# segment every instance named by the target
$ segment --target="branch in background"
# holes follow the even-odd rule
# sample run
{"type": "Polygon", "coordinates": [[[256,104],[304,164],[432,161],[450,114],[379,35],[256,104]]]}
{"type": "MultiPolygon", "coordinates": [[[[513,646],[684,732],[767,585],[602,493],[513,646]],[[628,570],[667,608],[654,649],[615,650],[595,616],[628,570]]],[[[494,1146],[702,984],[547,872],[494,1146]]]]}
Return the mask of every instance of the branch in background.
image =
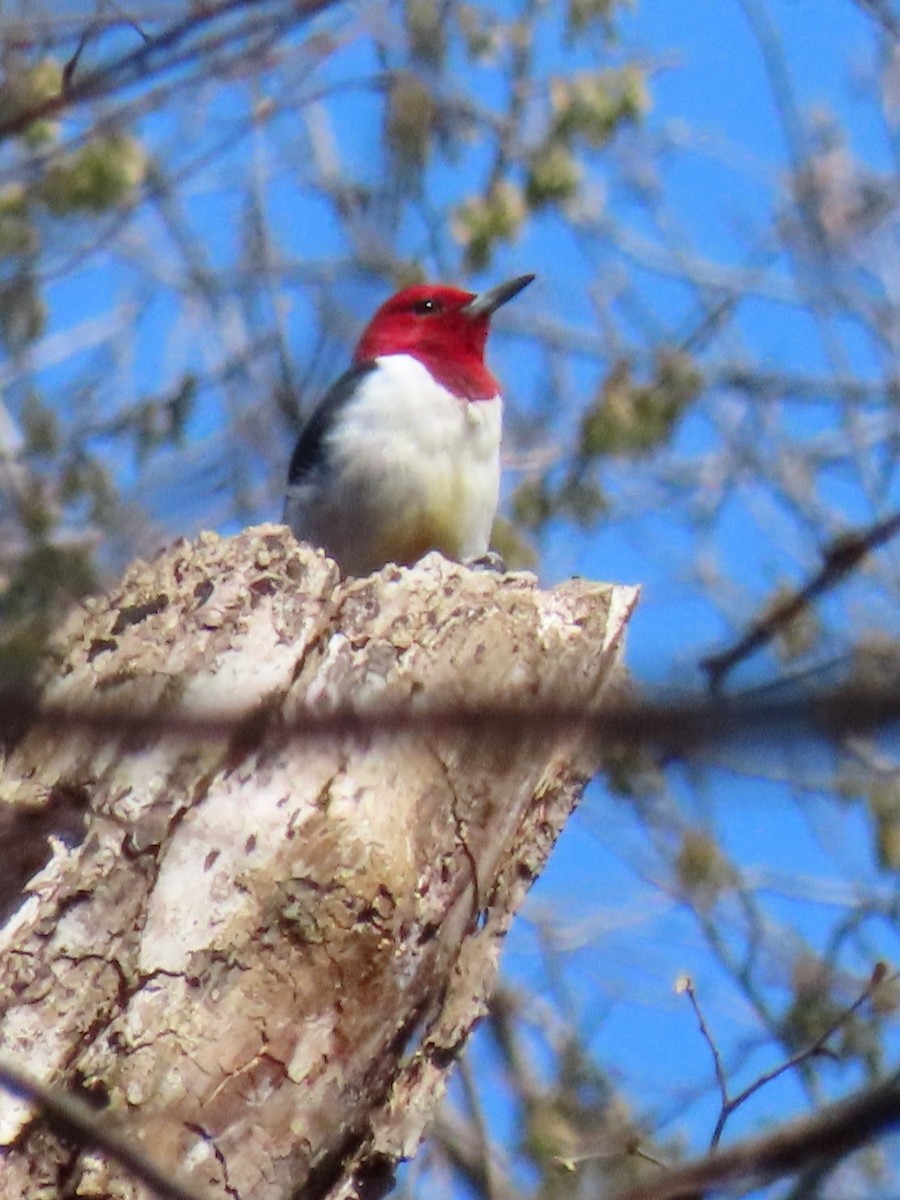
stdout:
{"type": "MultiPolygon", "coordinates": [[[[726,703],[688,697],[667,702],[620,703],[601,713],[566,704],[525,705],[437,703],[415,708],[385,704],[375,712],[343,707],[332,710],[300,709],[281,725],[282,733],[293,739],[321,740],[364,736],[392,737],[405,732],[464,732],[487,740],[518,736],[524,732],[551,733],[566,730],[590,732],[607,743],[656,746],[667,758],[688,757],[699,749],[740,739],[742,746],[762,741],[769,747],[796,742],[798,736],[831,741],[839,736],[877,731],[900,721],[900,696],[895,686],[873,687],[843,687],[790,699],[733,699],[726,703]]],[[[254,709],[202,709],[176,715],[156,708],[129,711],[111,704],[42,703],[33,691],[12,685],[0,688],[0,741],[13,741],[31,727],[44,727],[57,735],[86,736],[98,742],[134,737],[162,737],[182,741],[244,741],[265,727],[266,715],[254,709]]]]}
{"type": "Polygon", "coordinates": [[[725,1125],[732,1114],[761,1088],[808,1059],[823,1052],[827,1041],[842,1028],[881,984],[885,981],[887,970],[884,962],[878,962],[875,966],[864,990],[814,1041],[776,1067],[764,1073],[734,1097],[730,1096],[727,1082],[718,1048],[702,1014],[692,981],[687,976],[678,982],[676,990],[687,994],[698,1021],[701,1033],[709,1048],[713,1058],[717,1083],[721,1099],[721,1109],[710,1142],[710,1147],[714,1150],[719,1144],[725,1125]]]}
{"type": "MultiPolygon", "coordinates": [[[[523,1194],[515,1185],[506,1164],[502,1162],[495,1147],[484,1139],[475,1118],[465,1118],[444,1103],[428,1133],[432,1143],[467,1183],[475,1196],[483,1197],[487,1200],[524,1200],[523,1194]]],[[[467,1060],[462,1060],[460,1071],[464,1068],[467,1060]]]]}
{"type": "Polygon", "coordinates": [[[58,93],[12,114],[0,123],[0,140],[22,134],[37,121],[56,117],[82,103],[112,94],[134,84],[146,84],[149,78],[185,65],[197,58],[207,67],[210,53],[237,41],[268,30],[273,41],[287,33],[290,27],[331,7],[337,0],[303,0],[291,5],[253,0],[224,0],[217,7],[207,10],[192,10],[190,16],[169,27],[154,37],[146,37],[138,48],[76,78],[75,69],[82,48],[81,44],[67,63],[63,89],[58,93]],[[252,11],[245,24],[226,28],[214,44],[207,38],[194,45],[189,45],[189,39],[208,30],[215,23],[245,9],[252,11]],[[270,12],[273,7],[282,7],[285,11],[280,21],[270,12]],[[260,8],[271,10],[264,18],[257,15],[260,8]]]}
{"type": "Polygon", "coordinates": [[[49,1125],[57,1132],[83,1146],[101,1149],[164,1200],[198,1200],[197,1194],[181,1186],[167,1173],[160,1171],[137,1149],[136,1140],[113,1133],[110,1118],[101,1119],[83,1102],[40,1084],[11,1062],[4,1060],[0,1062],[0,1086],[17,1097],[33,1102],[49,1125]]]}
{"type": "Polygon", "coordinates": [[[749,1140],[673,1169],[656,1183],[636,1188],[619,1195],[615,1200],[686,1200],[721,1191],[728,1187],[760,1185],[810,1168],[813,1164],[836,1161],[891,1131],[900,1124],[900,1075],[899,1071],[877,1085],[859,1092],[846,1100],[827,1107],[812,1116],[795,1121],[767,1135],[749,1140]]]}
{"type": "Polygon", "coordinates": [[[812,602],[838,585],[861,564],[869,552],[890,540],[900,529],[900,512],[863,529],[848,532],[837,539],[823,551],[823,565],[810,581],[780,602],[770,611],[756,620],[742,637],[726,650],[704,658],[700,665],[707,672],[710,690],[715,693],[721,686],[726,675],[738,664],[769,643],[807,608],[812,602]]]}
{"type": "Polygon", "coordinates": [[[891,39],[900,40],[900,18],[890,5],[887,0],[853,0],[857,7],[881,26],[883,32],[891,39]]]}

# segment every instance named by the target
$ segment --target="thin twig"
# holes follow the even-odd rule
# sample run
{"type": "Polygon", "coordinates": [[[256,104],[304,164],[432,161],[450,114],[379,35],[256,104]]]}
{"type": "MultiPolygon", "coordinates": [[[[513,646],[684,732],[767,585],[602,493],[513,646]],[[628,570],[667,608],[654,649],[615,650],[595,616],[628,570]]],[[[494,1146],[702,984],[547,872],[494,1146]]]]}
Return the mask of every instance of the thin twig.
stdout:
{"type": "Polygon", "coordinates": [[[721,1113],[725,1111],[730,1103],[729,1098],[727,1081],[718,1047],[705,1021],[695,990],[692,979],[684,975],[676,986],[676,991],[687,994],[699,1026],[700,1031],[710,1050],[713,1061],[716,1078],[721,1100],[720,1120],[717,1124],[711,1143],[712,1148],[717,1145],[720,1135],[721,1113]]]}
{"type": "Polygon", "coordinates": [[[761,1088],[808,1059],[820,1053],[829,1039],[843,1027],[846,1023],[872,995],[874,991],[885,979],[886,971],[885,964],[880,962],[875,965],[870,979],[865,988],[853,1003],[840,1013],[824,1032],[805,1048],[799,1051],[778,1066],[766,1072],[738,1094],[727,1101],[727,1105],[723,1107],[716,1125],[711,1143],[712,1149],[718,1144],[726,1122],[732,1113],[761,1088]]]}
{"type": "Polygon", "coordinates": [[[459,1064],[457,1070],[477,1140],[478,1148],[483,1164],[483,1193],[487,1200],[497,1200],[497,1194],[494,1183],[493,1158],[490,1135],[482,1106],[478,1094],[477,1087],[469,1058],[463,1058],[459,1064]]]}
{"type": "Polygon", "coordinates": [[[717,1083],[721,1099],[721,1107],[710,1142],[710,1149],[714,1150],[718,1146],[726,1124],[731,1115],[762,1087],[821,1052],[829,1039],[841,1029],[884,981],[886,977],[886,968],[884,962],[878,962],[874,967],[870,978],[861,994],[816,1038],[808,1045],[775,1067],[764,1073],[735,1096],[730,1096],[727,1080],[717,1046],[705,1022],[691,979],[686,976],[679,980],[676,990],[687,995],[697,1018],[701,1033],[710,1049],[713,1059],[717,1083]]]}

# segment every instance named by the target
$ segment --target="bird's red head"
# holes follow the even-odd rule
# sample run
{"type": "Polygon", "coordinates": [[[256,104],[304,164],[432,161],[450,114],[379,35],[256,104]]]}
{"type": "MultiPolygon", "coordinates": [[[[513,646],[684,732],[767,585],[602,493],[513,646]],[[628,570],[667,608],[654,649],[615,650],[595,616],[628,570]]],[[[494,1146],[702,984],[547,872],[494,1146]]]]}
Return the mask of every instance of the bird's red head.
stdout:
{"type": "Polygon", "coordinates": [[[479,294],[443,285],[417,285],[397,293],[379,308],[362,334],[354,355],[355,363],[369,361],[382,355],[407,354],[418,359],[445,388],[467,400],[489,399],[498,393],[499,385],[483,361],[491,315],[533,280],[534,275],[524,275],[479,294]]]}

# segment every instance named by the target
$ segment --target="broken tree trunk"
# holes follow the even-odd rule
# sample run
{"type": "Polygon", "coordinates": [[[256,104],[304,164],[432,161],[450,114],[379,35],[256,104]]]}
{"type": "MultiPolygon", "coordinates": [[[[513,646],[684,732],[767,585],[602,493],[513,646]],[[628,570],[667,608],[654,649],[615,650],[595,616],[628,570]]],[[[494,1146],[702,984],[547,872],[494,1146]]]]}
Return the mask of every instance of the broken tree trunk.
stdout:
{"type": "MultiPolygon", "coordinates": [[[[273,1200],[376,1196],[388,1190],[397,1161],[413,1152],[494,981],[502,938],[577,800],[598,755],[579,727],[379,726],[377,713],[449,712],[460,706],[603,706],[621,679],[620,644],[636,590],[575,581],[543,593],[532,576],[482,574],[432,555],[412,570],[388,568],[368,579],[341,581],[333,563],[275,526],[177,544],[150,563],[136,562],[117,589],[75,611],[60,634],[43,702],[59,721],[32,724],[8,756],[0,778],[4,828],[58,806],[66,813],[67,837],[50,838],[51,854],[0,931],[0,1057],[55,1091],[81,1095],[109,1127],[199,1196],[273,1200]],[[350,712],[352,723],[310,731],[310,718],[350,712]],[[84,836],[73,836],[72,806],[85,809],[84,836]]],[[[152,1192],[104,1148],[81,1144],[30,1101],[0,1092],[0,1193],[4,1198],[147,1197],[152,1192]]]]}

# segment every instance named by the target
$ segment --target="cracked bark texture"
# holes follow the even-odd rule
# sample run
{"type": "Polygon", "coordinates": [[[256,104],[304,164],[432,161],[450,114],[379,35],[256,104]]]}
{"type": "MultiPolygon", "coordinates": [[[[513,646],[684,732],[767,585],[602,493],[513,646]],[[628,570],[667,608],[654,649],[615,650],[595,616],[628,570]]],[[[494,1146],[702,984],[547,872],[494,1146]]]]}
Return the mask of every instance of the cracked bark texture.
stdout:
{"type": "MultiPolygon", "coordinates": [[[[542,592],[531,575],[478,573],[432,554],[414,569],[387,568],[368,579],[342,581],[333,563],[274,525],[226,539],[207,534],[131,567],[118,588],[76,610],[56,639],[47,700],[173,718],[206,710],[260,713],[237,737],[200,740],[110,731],[107,738],[32,728],[9,754],[0,773],[2,827],[60,807],[68,816],[0,933],[0,1051],[45,1084],[86,1097],[156,1163],[202,1196],[273,1200],[379,1196],[389,1188],[397,1161],[414,1153],[455,1060],[485,1007],[505,932],[596,765],[596,752],[577,729],[484,736],[470,729],[291,738],[286,726],[298,711],[466,703],[603,705],[621,684],[620,646],[636,590],[576,581],[542,592]]],[[[145,1198],[152,1193],[101,1151],[57,1136],[30,1104],[0,1092],[0,1196],[145,1198]]]]}

